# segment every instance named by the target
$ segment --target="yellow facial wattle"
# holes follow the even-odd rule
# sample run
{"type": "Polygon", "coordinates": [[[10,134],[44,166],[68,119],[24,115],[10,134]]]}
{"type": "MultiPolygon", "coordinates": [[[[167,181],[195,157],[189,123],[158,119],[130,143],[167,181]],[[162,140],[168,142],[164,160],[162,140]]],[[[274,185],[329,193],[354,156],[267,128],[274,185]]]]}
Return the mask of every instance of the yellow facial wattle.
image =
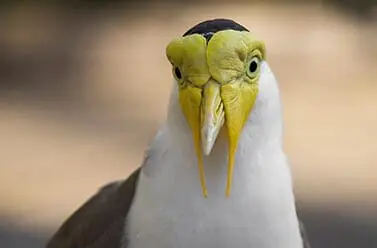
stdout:
{"type": "Polygon", "coordinates": [[[244,125],[254,105],[258,92],[258,82],[260,71],[260,64],[265,56],[264,44],[253,37],[250,32],[244,31],[224,30],[214,34],[208,43],[202,35],[194,34],[177,39],[168,44],[166,51],[167,56],[173,67],[173,73],[179,85],[179,99],[182,110],[191,129],[198,160],[199,173],[204,197],[208,195],[206,187],[203,160],[203,153],[209,155],[221,128],[225,124],[227,128],[229,144],[228,165],[228,175],[226,189],[226,196],[230,195],[237,144],[244,125]]]}

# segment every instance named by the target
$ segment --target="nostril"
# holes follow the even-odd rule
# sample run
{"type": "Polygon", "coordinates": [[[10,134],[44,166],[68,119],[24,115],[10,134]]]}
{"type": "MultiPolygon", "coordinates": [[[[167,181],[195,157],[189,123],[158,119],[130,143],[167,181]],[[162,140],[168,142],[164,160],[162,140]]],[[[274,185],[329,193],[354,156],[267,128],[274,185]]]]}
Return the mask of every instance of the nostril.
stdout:
{"type": "Polygon", "coordinates": [[[217,106],[216,110],[216,114],[219,114],[223,112],[223,104],[221,101],[217,106]]]}

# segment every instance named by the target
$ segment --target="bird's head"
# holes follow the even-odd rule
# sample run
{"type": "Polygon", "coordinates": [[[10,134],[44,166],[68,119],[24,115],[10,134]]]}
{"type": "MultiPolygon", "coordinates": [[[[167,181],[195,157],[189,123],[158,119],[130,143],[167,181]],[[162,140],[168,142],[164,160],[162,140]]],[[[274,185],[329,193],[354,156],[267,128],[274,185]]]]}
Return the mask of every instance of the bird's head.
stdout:
{"type": "Polygon", "coordinates": [[[207,196],[202,156],[210,154],[220,130],[223,126],[227,133],[229,150],[228,161],[228,175],[226,191],[226,196],[230,194],[233,169],[238,141],[242,130],[255,104],[259,89],[259,81],[261,70],[261,64],[265,58],[265,50],[264,43],[253,36],[246,28],[231,20],[223,19],[216,19],[203,22],[198,24],[186,32],[182,37],[175,39],[168,44],[166,50],[167,57],[172,65],[172,72],[179,89],[179,101],[184,115],[191,129],[198,159],[201,182],[204,196],[207,196]]]}

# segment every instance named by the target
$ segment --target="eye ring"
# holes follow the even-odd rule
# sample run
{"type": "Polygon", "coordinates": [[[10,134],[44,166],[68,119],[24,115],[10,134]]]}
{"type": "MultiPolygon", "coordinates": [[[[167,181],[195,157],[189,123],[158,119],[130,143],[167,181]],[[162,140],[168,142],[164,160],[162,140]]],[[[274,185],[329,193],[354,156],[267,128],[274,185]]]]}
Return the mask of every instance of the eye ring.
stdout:
{"type": "Polygon", "coordinates": [[[254,78],[257,74],[259,71],[260,64],[260,60],[259,57],[255,56],[248,62],[246,70],[249,77],[254,78]]]}

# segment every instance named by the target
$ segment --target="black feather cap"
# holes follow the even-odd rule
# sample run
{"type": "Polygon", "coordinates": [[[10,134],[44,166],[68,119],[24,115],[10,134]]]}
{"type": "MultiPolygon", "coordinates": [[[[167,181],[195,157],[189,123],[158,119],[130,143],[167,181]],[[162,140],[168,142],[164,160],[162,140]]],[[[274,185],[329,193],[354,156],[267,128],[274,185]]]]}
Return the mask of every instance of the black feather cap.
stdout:
{"type": "Polygon", "coordinates": [[[249,31],[248,29],[232,20],[228,19],[227,19],[217,18],[219,19],[207,20],[202,22],[198,24],[191,28],[182,35],[185,36],[194,34],[198,34],[202,35],[206,38],[207,42],[210,40],[214,33],[224,30],[230,30],[228,29],[239,31],[249,31]]]}

